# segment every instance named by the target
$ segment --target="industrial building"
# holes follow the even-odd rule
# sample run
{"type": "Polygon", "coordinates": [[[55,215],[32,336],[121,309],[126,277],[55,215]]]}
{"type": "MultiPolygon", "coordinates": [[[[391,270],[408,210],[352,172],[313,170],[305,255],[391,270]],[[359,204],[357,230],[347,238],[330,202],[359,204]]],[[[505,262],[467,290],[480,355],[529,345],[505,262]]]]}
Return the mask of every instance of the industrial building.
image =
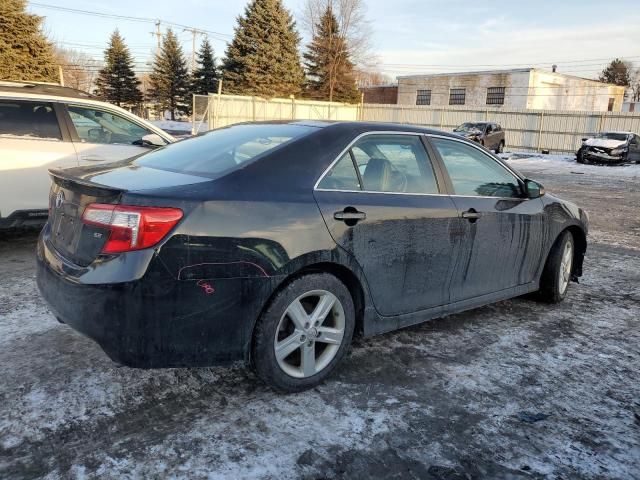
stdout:
{"type": "Polygon", "coordinates": [[[443,106],[502,107],[513,109],[536,109],[566,111],[621,111],[625,91],[623,87],[552,71],[546,71],[534,68],[521,68],[508,70],[414,75],[398,77],[398,104],[403,105],[443,106]]]}

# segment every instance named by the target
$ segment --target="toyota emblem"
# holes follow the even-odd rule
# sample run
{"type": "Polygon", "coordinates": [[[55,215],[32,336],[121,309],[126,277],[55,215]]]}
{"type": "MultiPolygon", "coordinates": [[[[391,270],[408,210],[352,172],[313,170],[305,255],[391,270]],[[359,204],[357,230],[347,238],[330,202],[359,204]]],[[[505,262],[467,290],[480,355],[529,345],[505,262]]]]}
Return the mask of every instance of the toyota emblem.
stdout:
{"type": "Polygon", "coordinates": [[[56,196],[55,199],[55,205],[56,209],[60,209],[63,204],[65,200],[65,196],[63,191],[59,191],[56,196]]]}

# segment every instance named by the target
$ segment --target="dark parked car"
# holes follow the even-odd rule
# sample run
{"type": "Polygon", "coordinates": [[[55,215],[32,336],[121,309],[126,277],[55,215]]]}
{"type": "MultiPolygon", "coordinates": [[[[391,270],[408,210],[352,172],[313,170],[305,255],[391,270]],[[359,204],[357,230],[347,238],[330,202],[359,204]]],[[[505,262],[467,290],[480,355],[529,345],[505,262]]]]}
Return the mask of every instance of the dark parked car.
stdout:
{"type": "Polygon", "coordinates": [[[505,135],[504,131],[500,125],[492,122],[467,122],[453,129],[454,133],[468,139],[476,142],[497,153],[503,153],[505,145],[505,135]]]}
{"type": "Polygon", "coordinates": [[[321,382],[345,355],[354,334],[373,335],[534,291],[549,303],[563,300],[570,280],[580,276],[586,247],[587,216],[580,208],[546,193],[541,185],[525,178],[477,145],[458,136],[412,126],[357,123],[295,122],[235,125],[189,139],[118,164],[52,171],[51,214],[38,242],[38,287],[58,319],[97,341],[112,360],[133,367],[204,366],[242,360],[252,364],[261,378],[280,391],[300,391],[321,382]]]}
{"type": "Polygon", "coordinates": [[[596,134],[592,137],[583,138],[581,147],[576,154],[577,163],[619,164],[632,162],[640,163],[640,136],[631,132],[604,132],[596,134]]]}

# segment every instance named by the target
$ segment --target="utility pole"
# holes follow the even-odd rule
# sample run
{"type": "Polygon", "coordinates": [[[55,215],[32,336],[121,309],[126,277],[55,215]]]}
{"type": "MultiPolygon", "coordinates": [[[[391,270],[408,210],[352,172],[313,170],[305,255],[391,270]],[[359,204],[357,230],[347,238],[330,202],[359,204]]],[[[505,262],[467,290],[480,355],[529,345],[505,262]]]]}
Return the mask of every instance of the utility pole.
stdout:
{"type": "Polygon", "coordinates": [[[162,23],[158,19],[155,23],[156,28],[156,32],[150,32],[152,36],[155,36],[157,40],[157,47],[159,51],[161,47],[161,41],[162,35],[160,31],[160,24],[162,23]]]}
{"type": "Polygon", "coordinates": [[[195,28],[186,28],[182,31],[187,31],[192,33],[192,44],[191,67],[191,71],[192,75],[195,70],[196,62],[196,37],[199,33],[201,35],[205,34],[205,33],[195,28]]]}

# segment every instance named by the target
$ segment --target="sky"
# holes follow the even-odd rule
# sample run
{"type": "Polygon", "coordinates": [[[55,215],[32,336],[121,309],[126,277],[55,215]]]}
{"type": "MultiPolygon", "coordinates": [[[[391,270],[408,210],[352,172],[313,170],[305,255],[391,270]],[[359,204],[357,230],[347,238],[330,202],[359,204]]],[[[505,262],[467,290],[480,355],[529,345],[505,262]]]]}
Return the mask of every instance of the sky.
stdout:
{"type": "MultiPolygon", "coordinates": [[[[365,0],[371,31],[371,43],[377,58],[376,68],[394,79],[399,75],[528,67],[550,69],[552,64],[557,64],[559,72],[595,79],[609,59],[621,56],[640,68],[640,12],[637,8],[637,0],[599,0],[527,1],[477,0],[473,2],[424,0],[365,0]]],[[[96,12],[106,14],[164,20],[207,31],[218,57],[223,56],[227,43],[231,40],[238,15],[242,13],[247,2],[238,0],[179,0],[170,2],[142,0],[41,0],[29,3],[28,10],[45,17],[45,31],[51,39],[64,47],[83,51],[100,60],[109,35],[117,27],[125,38],[141,72],[149,69],[156,41],[151,32],[157,27],[152,23],[80,14],[49,8],[44,5],[96,12]]],[[[181,28],[173,27],[190,59],[192,48],[192,33],[181,28]]],[[[305,0],[283,0],[296,19],[301,16],[305,0]]],[[[161,22],[160,28],[163,32],[167,25],[161,22]]]]}

